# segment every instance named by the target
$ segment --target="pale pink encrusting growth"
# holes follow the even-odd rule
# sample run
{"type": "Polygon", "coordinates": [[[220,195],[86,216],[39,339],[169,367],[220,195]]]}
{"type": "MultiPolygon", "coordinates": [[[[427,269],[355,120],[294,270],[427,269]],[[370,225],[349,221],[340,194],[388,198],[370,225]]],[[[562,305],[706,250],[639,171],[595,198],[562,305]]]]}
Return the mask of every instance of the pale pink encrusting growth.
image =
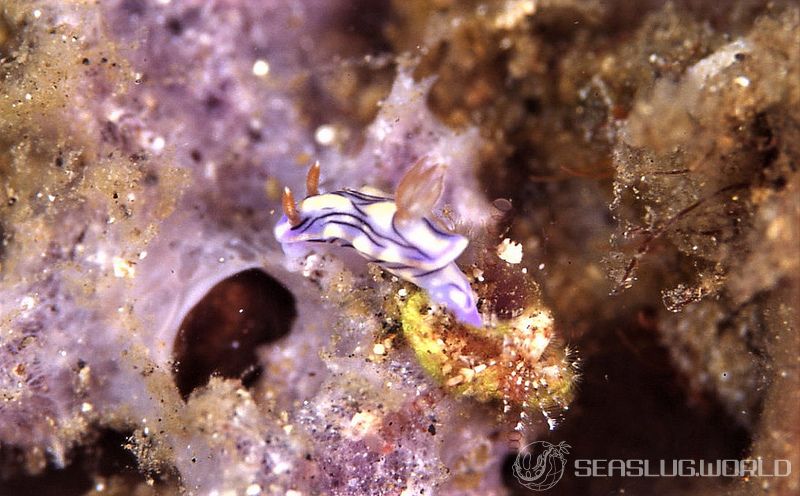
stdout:
{"type": "Polygon", "coordinates": [[[367,185],[386,191],[394,191],[407,168],[420,161],[442,168],[446,186],[437,206],[449,205],[458,221],[473,227],[480,227],[490,221],[491,207],[481,193],[476,175],[478,154],[481,141],[477,128],[456,131],[439,122],[427,106],[426,99],[434,80],[415,81],[410,74],[411,68],[400,67],[390,93],[382,103],[378,115],[365,131],[366,139],[359,153],[353,158],[342,157],[339,163],[332,161],[331,170],[326,172],[325,177],[341,178],[331,184],[327,189],[367,185]],[[350,185],[341,183],[348,180],[350,185]]]}

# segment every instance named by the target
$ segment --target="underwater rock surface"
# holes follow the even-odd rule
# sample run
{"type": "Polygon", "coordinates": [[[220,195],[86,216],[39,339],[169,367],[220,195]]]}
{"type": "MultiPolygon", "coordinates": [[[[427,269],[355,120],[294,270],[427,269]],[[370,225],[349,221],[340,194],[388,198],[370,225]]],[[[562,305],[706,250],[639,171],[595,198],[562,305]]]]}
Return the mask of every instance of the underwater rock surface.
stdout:
{"type": "Polygon", "coordinates": [[[531,441],[568,442],[567,468],[574,459],[788,459],[795,470],[785,478],[579,478],[567,471],[551,493],[790,494],[800,489],[800,172],[800,10],[794,2],[737,1],[721,8],[712,2],[549,1],[117,0],[101,3],[8,0],[0,12],[0,494],[526,494],[510,470],[517,450],[531,441]],[[286,257],[272,235],[284,186],[301,193],[309,165],[319,159],[323,191],[366,186],[392,193],[410,166],[423,159],[446,167],[445,191],[432,215],[471,242],[458,264],[471,281],[486,327],[462,326],[414,286],[332,247],[299,259],[286,257]]]}

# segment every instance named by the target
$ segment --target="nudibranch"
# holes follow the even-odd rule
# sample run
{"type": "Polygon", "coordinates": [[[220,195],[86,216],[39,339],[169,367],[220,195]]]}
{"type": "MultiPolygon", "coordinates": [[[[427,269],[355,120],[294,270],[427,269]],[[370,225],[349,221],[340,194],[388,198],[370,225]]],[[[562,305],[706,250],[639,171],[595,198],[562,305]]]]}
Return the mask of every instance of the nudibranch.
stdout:
{"type": "Polygon", "coordinates": [[[307,197],[297,204],[290,190],[285,187],[282,202],[284,214],[274,229],[274,234],[287,254],[297,254],[298,250],[307,251],[310,243],[330,243],[352,248],[363,257],[377,264],[385,270],[427,291],[432,301],[444,305],[463,323],[477,327],[481,326],[482,322],[469,281],[454,261],[469,244],[464,236],[447,232],[424,214],[431,212],[443,189],[443,169],[438,166],[428,166],[419,161],[403,178],[397,188],[397,200],[386,194],[370,189],[353,190],[347,189],[320,194],[318,190],[319,176],[319,163],[314,164],[308,172],[306,184],[307,197]]]}

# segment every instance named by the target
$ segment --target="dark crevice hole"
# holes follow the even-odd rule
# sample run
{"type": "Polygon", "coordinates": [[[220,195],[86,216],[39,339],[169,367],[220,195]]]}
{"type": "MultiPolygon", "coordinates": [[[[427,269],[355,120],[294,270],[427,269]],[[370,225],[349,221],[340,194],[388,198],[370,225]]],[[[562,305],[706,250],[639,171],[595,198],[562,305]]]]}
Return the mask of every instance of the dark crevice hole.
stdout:
{"type": "Polygon", "coordinates": [[[88,443],[75,449],[70,455],[69,463],[64,468],[57,468],[50,460],[42,472],[32,475],[25,472],[25,457],[20,449],[7,446],[0,447],[0,462],[2,466],[0,473],[0,495],[77,496],[85,494],[91,490],[97,480],[114,477],[117,490],[131,489],[131,494],[134,488],[146,485],[146,479],[139,471],[135,456],[126,446],[130,434],[108,429],[99,429],[88,443]]]}
{"type": "Polygon", "coordinates": [[[195,389],[206,384],[213,374],[227,378],[240,378],[245,386],[251,386],[262,373],[255,352],[256,346],[276,341],[288,333],[297,314],[295,300],[290,291],[263,271],[256,269],[251,269],[236,274],[218,283],[191,309],[182,322],[173,349],[175,379],[180,392],[185,399],[195,389]]]}

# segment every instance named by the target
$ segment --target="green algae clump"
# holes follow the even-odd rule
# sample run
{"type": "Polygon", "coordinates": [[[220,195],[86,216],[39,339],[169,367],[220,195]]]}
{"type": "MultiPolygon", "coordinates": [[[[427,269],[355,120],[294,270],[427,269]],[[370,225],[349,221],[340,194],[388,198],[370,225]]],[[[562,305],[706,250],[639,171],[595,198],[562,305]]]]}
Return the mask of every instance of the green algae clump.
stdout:
{"type": "Polygon", "coordinates": [[[400,317],[404,336],[424,370],[449,392],[455,395],[474,398],[481,402],[500,401],[511,408],[520,407],[524,410],[533,407],[543,410],[567,406],[572,397],[576,377],[575,364],[570,360],[568,347],[559,348],[553,341],[552,318],[547,310],[530,306],[519,316],[482,329],[471,328],[429,311],[429,302],[424,292],[416,291],[400,304],[400,317]]]}

